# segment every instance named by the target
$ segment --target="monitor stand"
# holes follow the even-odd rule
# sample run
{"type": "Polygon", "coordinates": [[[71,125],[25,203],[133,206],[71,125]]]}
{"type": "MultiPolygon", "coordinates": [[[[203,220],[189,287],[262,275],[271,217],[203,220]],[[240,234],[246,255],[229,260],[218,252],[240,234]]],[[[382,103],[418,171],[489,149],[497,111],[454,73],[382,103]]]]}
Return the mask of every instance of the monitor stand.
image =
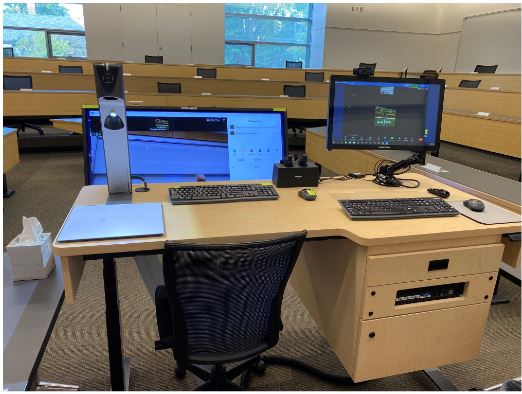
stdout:
{"type": "MultiPolygon", "coordinates": [[[[404,173],[409,170],[411,165],[418,164],[424,165],[426,160],[426,152],[416,152],[408,158],[393,164],[389,164],[389,162],[384,162],[381,164],[376,172],[373,182],[379,185],[389,187],[398,187],[402,186],[407,187],[416,187],[419,185],[408,186],[404,184],[403,180],[396,177],[396,175],[404,173]],[[406,171],[399,172],[399,171],[404,170],[406,171]]],[[[415,179],[410,181],[417,182],[415,179]]]]}

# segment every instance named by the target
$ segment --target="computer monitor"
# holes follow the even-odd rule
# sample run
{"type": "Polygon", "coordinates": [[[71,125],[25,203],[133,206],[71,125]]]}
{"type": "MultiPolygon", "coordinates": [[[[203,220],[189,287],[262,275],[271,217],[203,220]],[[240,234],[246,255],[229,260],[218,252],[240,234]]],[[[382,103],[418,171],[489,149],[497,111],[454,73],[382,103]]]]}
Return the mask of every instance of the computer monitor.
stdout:
{"type": "Polygon", "coordinates": [[[327,127],[327,149],[369,149],[408,150],[417,152],[438,151],[440,143],[440,134],[445,81],[436,79],[400,78],[387,78],[381,77],[362,79],[355,76],[344,76],[332,75],[330,85],[329,108],[327,127]]]}
{"type": "MultiPolygon", "coordinates": [[[[278,163],[287,153],[286,131],[286,112],[273,110],[200,108],[194,109],[171,108],[133,107],[127,109],[127,117],[131,174],[143,177],[148,183],[196,181],[197,175],[202,175],[209,181],[236,180],[256,180],[271,179],[274,162],[278,163]]],[[[85,184],[107,184],[105,161],[98,108],[83,108],[84,153],[85,157],[85,184]]]]}

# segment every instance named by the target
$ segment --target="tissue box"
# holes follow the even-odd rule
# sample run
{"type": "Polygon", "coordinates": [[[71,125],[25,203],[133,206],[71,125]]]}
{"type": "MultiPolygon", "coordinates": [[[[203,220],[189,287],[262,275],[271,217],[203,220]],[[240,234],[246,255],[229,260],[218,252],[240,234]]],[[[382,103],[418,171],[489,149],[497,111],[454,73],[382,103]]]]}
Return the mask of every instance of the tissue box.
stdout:
{"type": "Polygon", "coordinates": [[[51,233],[42,233],[40,241],[30,244],[23,244],[19,243],[19,236],[15,237],[6,247],[7,253],[9,257],[10,267],[13,281],[37,279],[46,279],[53,268],[55,264],[54,257],[52,254],[51,241],[51,233]]]}

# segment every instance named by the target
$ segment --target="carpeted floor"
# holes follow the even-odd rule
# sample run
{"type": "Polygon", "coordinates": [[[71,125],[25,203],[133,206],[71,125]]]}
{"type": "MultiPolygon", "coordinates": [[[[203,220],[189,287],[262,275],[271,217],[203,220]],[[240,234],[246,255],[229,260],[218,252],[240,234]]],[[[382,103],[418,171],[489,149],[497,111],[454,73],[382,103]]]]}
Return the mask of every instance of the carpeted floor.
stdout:
{"type": "MultiPolygon", "coordinates": [[[[108,390],[109,388],[101,261],[87,263],[75,304],[63,306],[40,367],[39,373],[40,379],[64,383],[79,384],[82,390],[108,390]]],[[[121,259],[118,263],[119,294],[122,319],[122,334],[125,354],[131,357],[131,377],[130,386],[132,390],[190,390],[197,386],[190,372],[181,382],[175,379],[173,370],[174,364],[171,351],[154,351],[154,340],[158,338],[153,302],[142,281],[133,259],[121,259]]],[[[502,280],[501,287],[503,294],[511,298],[510,304],[493,306],[488,321],[480,357],[473,361],[441,367],[442,371],[461,389],[484,388],[520,375],[520,289],[509,282],[502,280]]],[[[269,353],[288,356],[307,362],[332,373],[345,374],[341,365],[291,287],[286,290],[282,310],[284,327],[279,344],[269,353]]],[[[269,366],[264,377],[253,377],[251,388],[257,390],[435,390],[434,386],[422,372],[410,373],[363,383],[354,387],[349,387],[327,383],[288,368],[269,366]]]]}
{"type": "MultiPolygon", "coordinates": [[[[63,306],[40,367],[39,374],[42,380],[79,384],[83,390],[109,390],[102,279],[100,262],[89,262],[82,279],[77,303],[63,306]]],[[[83,154],[78,151],[22,154],[20,163],[7,174],[9,186],[17,191],[10,199],[4,199],[4,246],[21,231],[22,216],[37,216],[45,229],[55,236],[83,183],[83,154]]],[[[189,375],[183,382],[174,379],[172,354],[167,351],[155,352],[152,345],[157,336],[153,304],[138,274],[136,266],[130,258],[119,262],[120,296],[125,354],[132,356],[131,373],[131,390],[180,390],[194,388],[195,382],[189,375]]],[[[484,388],[520,375],[520,289],[503,279],[500,290],[511,299],[511,304],[492,306],[480,357],[470,362],[441,367],[445,374],[461,389],[484,388]]],[[[343,369],[294,292],[290,287],[284,297],[283,318],[285,326],[280,342],[272,353],[292,356],[332,372],[343,373],[343,369]]],[[[253,377],[252,389],[264,390],[434,390],[433,384],[420,372],[367,382],[353,388],[331,385],[286,368],[269,367],[264,378],[253,377]]],[[[520,161],[489,155],[460,147],[444,144],[441,150],[441,157],[450,159],[445,155],[453,155],[456,162],[469,163],[474,167],[518,180],[520,161]]]]}

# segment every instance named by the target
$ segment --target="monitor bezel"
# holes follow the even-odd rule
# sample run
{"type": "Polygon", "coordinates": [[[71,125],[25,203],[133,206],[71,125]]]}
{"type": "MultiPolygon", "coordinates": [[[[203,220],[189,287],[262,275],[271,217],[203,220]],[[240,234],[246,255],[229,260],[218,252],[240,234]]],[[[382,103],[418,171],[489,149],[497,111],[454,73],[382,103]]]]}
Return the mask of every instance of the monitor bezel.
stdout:
{"type": "Polygon", "coordinates": [[[446,80],[436,79],[412,78],[378,77],[373,77],[366,79],[362,79],[356,76],[331,75],[329,93],[326,144],[327,150],[340,149],[365,150],[398,150],[418,152],[437,152],[440,148],[440,139],[443,107],[445,84],[446,80]],[[440,86],[439,106],[440,110],[437,119],[435,146],[421,145],[358,145],[336,144],[332,142],[332,122],[330,121],[333,117],[334,111],[334,105],[335,83],[339,81],[379,82],[396,83],[436,84],[440,86]]]}
{"type": "MultiPolygon", "coordinates": [[[[136,106],[127,106],[126,111],[157,111],[180,112],[201,112],[244,113],[281,113],[283,147],[282,158],[286,156],[288,152],[287,116],[286,110],[280,110],[272,108],[238,108],[194,107],[168,107],[158,106],[152,107],[136,106]]],[[[84,180],[86,186],[91,185],[89,166],[90,139],[86,129],[87,111],[100,109],[96,106],[94,107],[82,107],[82,124],[83,142],[84,164],[84,180]]]]}

